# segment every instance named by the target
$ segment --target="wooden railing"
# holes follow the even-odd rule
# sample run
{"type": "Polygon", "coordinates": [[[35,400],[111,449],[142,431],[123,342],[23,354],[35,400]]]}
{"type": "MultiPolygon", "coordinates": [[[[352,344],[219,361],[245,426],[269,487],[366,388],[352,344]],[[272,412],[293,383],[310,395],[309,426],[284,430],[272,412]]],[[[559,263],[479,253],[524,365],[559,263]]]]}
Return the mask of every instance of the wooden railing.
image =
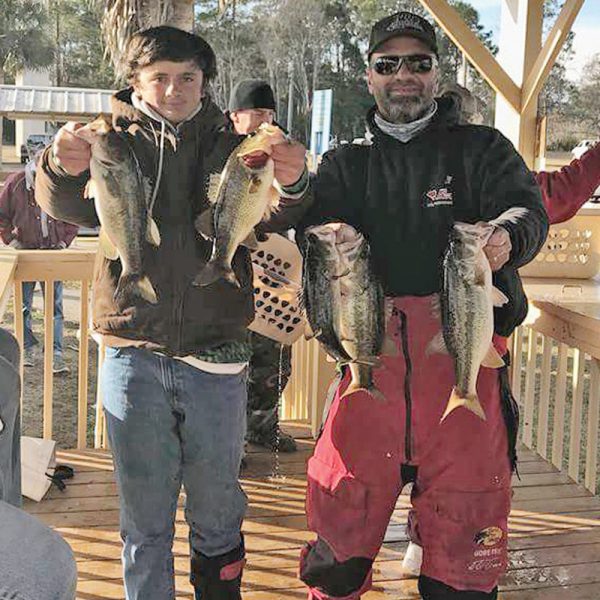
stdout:
{"type": "MultiPolygon", "coordinates": [[[[86,447],[87,430],[88,366],[89,339],[87,334],[89,325],[89,291],[96,251],[94,247],[76,246],[67,250],[58,251],[36,250],[23,250],[15,251],[3,249],[0,258],[2,269],[0,277],[0,304],[3,314],[12,289],[14,293],[14,330],[22,350],[24,346],[24,327],[22,307],[23,302],[22,283],[30,281],[41,281],[45,282],[44,307],[44,351],[43,374],[43,412],[42,429],[44,438],[49,439],[53,437],[53,401],[54,289],[54,281],[78,281],[80,285],[80,300],[79,323],[81,332],[78,351],[77,444],[78,448],[86,447]]],[[[23,382],[23,351],[21,357],[21,378],[23,382]]]]}
{"type": "MultiPolygon", "coordinates": [[[[89,371],[89,340],[94,339],[98,344],[98,374],[102,365],[103,349],[100,337],[91,335],[89,324],[90,285],[96,253],[96,241],[78,239],[73,247],[63,251],[27,250],[17,251],[7,248],[0,250],[0,319],[2,319],[10,298],[13,297],[15,335],[23,349],[24,329],[22,306],[22,283],[28,281],[45,281],[44,318],[43,405],[42,434],[45,439],[53,438],[53,399],[54,395],[53,360],[53,324],[54,281],[75,281],[80,283],[79,311],[79,328],[77,406],[77,448],[85,448],[88,444],[87,424],[88,420],[89,371]]],[[[325,360],[325,355],[316,341],[307,341],[302,338],[294,345],[292,376],[282,396],[281,414],[283,419],[310,424],[315,435],[320,425],[324,398],[335,367],[325,360]]],[[[99,383],[94,393],[96,399],[93,442],[95,447],[106,447],[106,435],[99,383]]],[[[23,380],[24,368],[21,362],[21,375],[23,380]]]]}
{"type": "Polygon", "coordinates": [[[521,407],[522,442],[545,458],[593,493],[597,493],[598,465],[598,427],[600,400],[600,301],[591,299],[583,302],[533,301],[527,322],[515,332],[512,341],[513,356],[512,375],[513,392],[521,407]]]}
{"type": "MultiPolygon", "coordinates": [[[[521,406],[523,442],[595,494],[598,480],[598,426],[600,403],[600,291],[595,296],[569,300],[533,301],[527,322],[516,331],[512,339],[513,360],[512,371],[513,390],[521,406]]],[[[19,341],[23,344],[23,328],[21,283],[25,281],[46,281],[44,309],[44,347],[43,436],[50,439],[53,434],[53,281],[80,281],[79,323],[81,332],[78,351],[77,422],[77,447],[83,448],[87,446],[89,347],[89,291],[96,251],[95,245],[78,243],[74,248],[57,252],[3,250],[0,254],[0,314],[1,318],[14,289],[15,329],[19,341]]],[[[307,341],[302,338],[293,346],[292,376],[282,398],[281,419],[308,423],[316,436],[320,426],[327,390],[334,373],[334,365],[328,361],[316,341],[307,341]]],[[[96,389],[93,444],[97,447],[103,446],[106,440],[100,390],[96,389]]],[[[101,364],[103,351],[100,345],[98,351],[98,369],[101,364]]],[[[598,284],[588,282],[587,287],[598,289],[598,284]]]]}

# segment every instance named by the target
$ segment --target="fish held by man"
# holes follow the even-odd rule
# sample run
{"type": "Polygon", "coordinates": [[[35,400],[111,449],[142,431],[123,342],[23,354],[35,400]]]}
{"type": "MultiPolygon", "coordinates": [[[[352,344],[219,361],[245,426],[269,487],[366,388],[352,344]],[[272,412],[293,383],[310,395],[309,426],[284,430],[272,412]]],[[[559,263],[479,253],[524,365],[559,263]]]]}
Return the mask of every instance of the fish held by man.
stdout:
{"type": "Polygon", "coordinates": [[[372,370],[380,365],[380,359],[383,354],[397,355],[397,346],[385,335],[385,314],[383,289],[372,271],[370,263],[370,248],[364,236],[346,223],[329,223],[308,228],[305,235],[306,245],[303,278],[303,298],[309,324],[315,336],[331,356],[342,365],[348,364],[351,374],[351,381],[343,396],[348,396],[360,390],[366,391],[376,398],[383,400],[383,395],[375,386],[372,370]]]}
{"type": "Polygon", "coordinates": [[[440,422],[444,421],[455,409],[463,407],[472,412],[480,418],[486,420],[485,412],[478,398],[476,387],[480,367],[497,368],[505,367],[505,363],[493,346],[494,324],[494,308],[508,303],[507,297],[493,285],[491,267],[483,249],[495,228],[509,222],[513,223],[526,216],[527,210],[519,207],[510,209],[489,223],[454,223],[443,261],[443,288],[440,296],[442,327],[440,334],[431,342],[427,352],[448,352],[453,359],[455,375],[455,384],[440,422]]]}

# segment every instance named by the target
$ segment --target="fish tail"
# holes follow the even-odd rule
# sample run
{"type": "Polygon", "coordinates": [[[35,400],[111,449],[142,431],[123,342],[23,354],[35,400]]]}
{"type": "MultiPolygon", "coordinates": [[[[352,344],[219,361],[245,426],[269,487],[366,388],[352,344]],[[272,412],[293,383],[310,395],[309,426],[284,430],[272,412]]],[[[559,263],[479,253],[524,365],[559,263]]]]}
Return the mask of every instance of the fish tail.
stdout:
{"type": "Polygon", "coordinates": [[[144,275],[136,274],[123,274],[120,278],[114,296],[114,298],[119,310],[123,310],[133,304],[133,299],[139,297],[152,304],[156,304],[158,300],[156,293],[148,277],[144,275]]]}
{"type": "Polygon", "coordinates": [[[197,275],[193,281],[193,285],[200,287],[208,286],[221,279],[223,279],[236,287],[240,288],[241,286],[234,272],[230,266],[220,261],[213,260],[211,259],[205,266],[203,270],[197,275]]]}
{"type": "Polygon", "coordinates": [[[340,399],[346,398],[358,392],[363,392],[368,394],[376,400],[381,402],[385,402],[385,397],[381,391],[377,389],[374,385],[370,385],[366,386],[362,385],[358,382],[351,381],[349,385],[341,396],[340,399]]]}
{"type": "Polygon", "coordinates": [[[472,412],[480,418],[485,421],[486,419],[485,413],[477,395],[461,395],[454,386],[444,413],[440,420],[440,423],[444,421],[455,409],[463,407],[472,412]]]}

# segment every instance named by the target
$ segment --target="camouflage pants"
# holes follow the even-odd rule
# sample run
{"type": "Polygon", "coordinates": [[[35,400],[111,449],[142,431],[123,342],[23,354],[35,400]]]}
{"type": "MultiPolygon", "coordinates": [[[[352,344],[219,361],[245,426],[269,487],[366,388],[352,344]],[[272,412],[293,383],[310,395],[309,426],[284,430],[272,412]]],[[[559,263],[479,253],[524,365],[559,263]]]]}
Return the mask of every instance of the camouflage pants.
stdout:
{"type": "Polygon", "coordinates": [[[283,391],[291,375],[291,347],[281,344],[261,335],[252,332],[250,338],[252,349],[252,356],[250,360],[247,417],[248,441],[272,441],[277,433],[278,423],[278,415],[279,393],[283,391]]]}

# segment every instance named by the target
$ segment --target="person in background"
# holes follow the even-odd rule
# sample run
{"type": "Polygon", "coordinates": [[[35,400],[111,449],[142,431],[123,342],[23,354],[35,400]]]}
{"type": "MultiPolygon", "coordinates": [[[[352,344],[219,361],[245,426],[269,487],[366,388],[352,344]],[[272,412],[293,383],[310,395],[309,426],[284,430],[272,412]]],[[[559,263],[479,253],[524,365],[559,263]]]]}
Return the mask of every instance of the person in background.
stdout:
{"type": "MultiPolygon", "coordinates": [[[[542,197],[548,216],[550,224],[558,224],[566,221],[575,216],[578,211],[592,196],[595,191],[600,185],[600,142],[590,149],[578,159],[574,159],[567,165],[556,171],[540,171],[534,174],[537,182],[542,192],[542,197]]],[[[440,96],[452,99],[455,103],[459,117],[460,123],[479,124],[483,121],[480,110],[484,103],[466,88],[454,83],[445,85],[441,90],[440,96]]]]}
{"type": "Polygon", "coordinates": [[[72,551],[62,538],[37,519],[21,510],[20,427],[20,407],[19,346],[14,336],[4,329],[0,328],[0,424],[0,599],[74,600],[77,581],[76,566],[72,551]]]}
{"type": "MultiPolygon", "coordinates": [[[[246,438],[249,442],[284,452],[292,452],[297,449],[296,442],[292,436],[279,430],[279,416],[278,411],[280,394],[285,388],[291,375],[291,346],[281,344],[262,335],[251,332],[250,339],[252,350],[249,366],[249,382],[247,416],[247,431],[246,438]]],[[[252,133],[263,123],[271,124],[275,121],[276,105],[273,91],[267,82],[256,79],[247,79],[239,82],[232,91],[228,108],[228,114],[233,131],[241,136],[252,133]]]]}
{"type": "MultiPolygon", "coordinates": [[[[76,237],[79,227],[53,218],[41,209],[36,202],[34,196],[36,165],[36,159],[41,153],[28,162],[24,170],[13,174],[8,177],[0,194],[0,237],[7,246],[17,249],[33,249],[56,250],[67,248],[76,237]]],[[[57,280],[54,284],[54,355],[53,370],[55,374],[68,373],[69,369],[63,359],[63,283],[57,280]]],[[[36,282],[22,282],[24,329],[24,366],[33,366],[35,359],[34,347],[39,343],[33,332],[32,315],[33,296],[36,282]]],[[[40,282],[43,294],[45,292],[45,283],[40,282]]]]}

